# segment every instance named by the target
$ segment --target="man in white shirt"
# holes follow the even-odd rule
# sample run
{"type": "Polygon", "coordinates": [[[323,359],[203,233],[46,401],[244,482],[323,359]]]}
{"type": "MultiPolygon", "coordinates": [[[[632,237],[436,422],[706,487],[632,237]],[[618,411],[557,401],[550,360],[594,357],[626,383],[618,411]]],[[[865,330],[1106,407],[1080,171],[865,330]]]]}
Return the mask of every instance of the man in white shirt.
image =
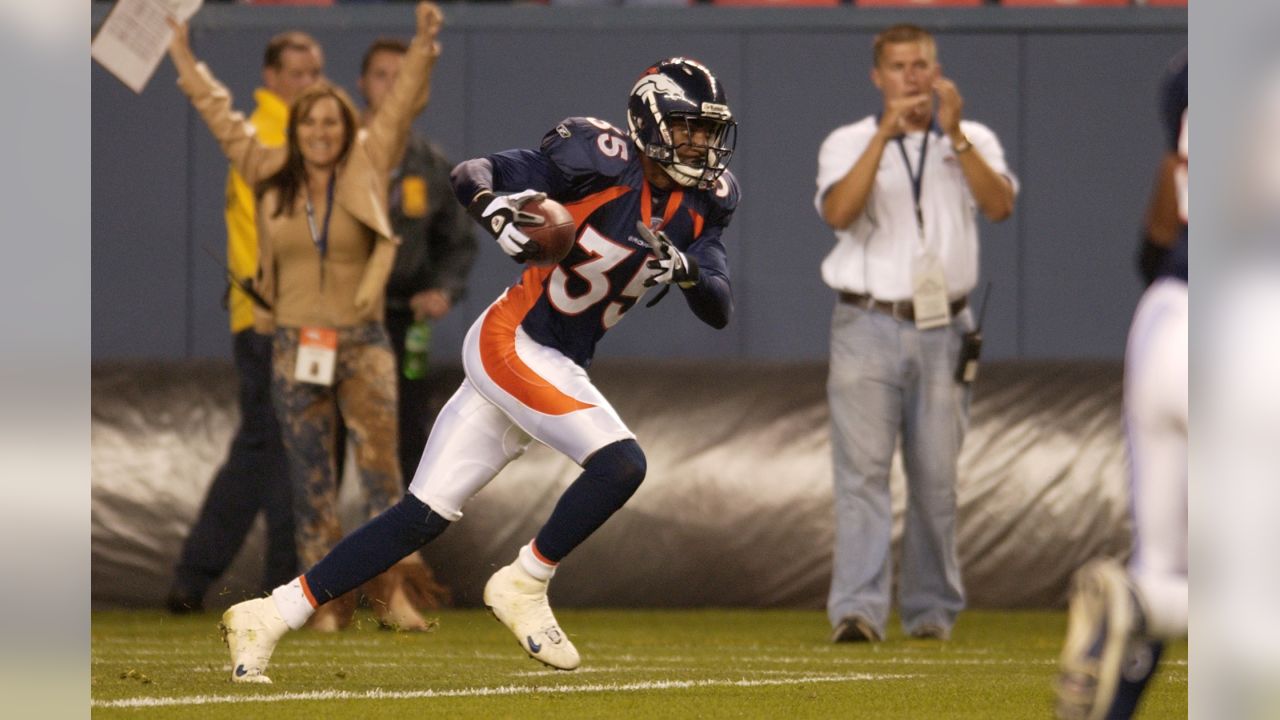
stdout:
{"type": "Polygon", "coordinates": [[[934,38],[919,26],[897,25],[876,36],[871,79],[884,96],[881,112],[832,131],[820,149],[815,204],[824,221],[835,230],[836,245],[822,265],[823,280],[839,294],[833,315],[828,395],[831,413],[837,523],[832,584],[828,604],[834,642],[883,640],[890,606],[892,517],[889,483],[890,463],[901,434],[909,498],[902,543],[899,603],[904,631],[915,637],[946,639],[965,601],[955,545],[956,467],[967,422],[969,387],[956,377],[965,335],[975,329],[966,298],[978,280],[977,209],[993,222],[1011,216],[1018,185],[995,134],[983,124],[961,119],[963,100],[955,85],[941,74],[934,38]]]}

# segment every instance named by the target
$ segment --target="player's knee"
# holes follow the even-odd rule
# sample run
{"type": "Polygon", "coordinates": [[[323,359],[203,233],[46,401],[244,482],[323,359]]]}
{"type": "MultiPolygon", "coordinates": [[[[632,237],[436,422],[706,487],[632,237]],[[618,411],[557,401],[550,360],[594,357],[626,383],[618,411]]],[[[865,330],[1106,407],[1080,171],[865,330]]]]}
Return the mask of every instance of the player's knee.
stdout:
{"type": "Polygon", "coordinates": [[[628,496],[636,491],[645,478],[647,470],[647,463],[643,450],[633,438],[613,443],[598,451],[588,463],[601,467],[602,475],[628,496]]]}

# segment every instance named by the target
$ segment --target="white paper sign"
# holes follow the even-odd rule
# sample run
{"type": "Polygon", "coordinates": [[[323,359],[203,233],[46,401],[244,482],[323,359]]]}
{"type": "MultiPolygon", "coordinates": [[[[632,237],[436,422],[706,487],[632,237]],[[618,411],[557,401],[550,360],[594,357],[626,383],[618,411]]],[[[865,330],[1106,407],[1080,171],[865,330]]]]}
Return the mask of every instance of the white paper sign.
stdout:
{"type": "Polygon", "coordinates": [[[165,20],[171,16],[181,21],[187,21],[199,8],[204,0],[118,0],[106,18],[91,46],[91,56],[136,93],[141,93],[167,51],[173,33],[165,20]]]}

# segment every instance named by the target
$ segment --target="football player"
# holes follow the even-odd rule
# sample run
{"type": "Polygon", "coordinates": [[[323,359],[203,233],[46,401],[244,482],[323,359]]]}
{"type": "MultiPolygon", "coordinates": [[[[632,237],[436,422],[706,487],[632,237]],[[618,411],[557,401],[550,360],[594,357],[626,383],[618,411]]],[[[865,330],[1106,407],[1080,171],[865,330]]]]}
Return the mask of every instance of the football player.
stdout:
{"type": "MultiPolygon", "coordinates": [[[[1181,103],[1165,102],[1166,122],[1180,129],[1173,142],[1178,161],[1172,173],[1180,223],[1179,240],[1161,262],[1160,270],[1140,301],[1132,322],[1125,355],[1124,416],[1130,455],[1134,551],[1127,570],[1111,559],[1094,560],[1075,573],[1070,601],[1067,636],[1062,650],[1057,688],[1059,717],[1068,720],[1121,720],[1132,716],[1161,655],[1163,641],[1185,635],[1188,627],[1187,479],[1188,475],[1188,277],[1186,64],[1181,70],[1181,103]]],[[[1166,96],[1178,94],[1177,82],[1165,84],[1166,96]]]]}
{"type": "Polygon", "coordinates": [[[538,534],[486,582],[483,601],[514,634],[528,655],[554,668],[573,670],[580,656],[550,610],[546,590],[558,564],[628,500],[645,477],[646,459],[633,434],[586,374],[597,342],[653,286],[678,286],[694,315],[715,328],[724,328],[731,317],[732,300],[723,236],[739,198],[737,182],[726,170],[736,139],[736,126],[720,81],[702,64],[676,56],[648,67],[632,88],[627,111],[628,131],[589,116],[566,119],[545,135],[539,148],[510,150],[460,163],[453,171],[454,193],[510,257],[524,263],[540,250],[522,228],[538,221],[522,208],[535,198],[549,197],[567,206],[575,221],[577,240],[569,254],[554,267],[531,266],[478,317],[463,342],[464,382],[439,415],[411,485],[402,501],[349,535],[309,571],[266,597],[234,605],[222,616],[236,682],[270,682],[264,674],[272,649],[287,630],[299,628],[319,605],[358,586],[437,537],[462,516],[462,506],[535,439],[563,453],[584,469],[565,491],[538,534]]]}

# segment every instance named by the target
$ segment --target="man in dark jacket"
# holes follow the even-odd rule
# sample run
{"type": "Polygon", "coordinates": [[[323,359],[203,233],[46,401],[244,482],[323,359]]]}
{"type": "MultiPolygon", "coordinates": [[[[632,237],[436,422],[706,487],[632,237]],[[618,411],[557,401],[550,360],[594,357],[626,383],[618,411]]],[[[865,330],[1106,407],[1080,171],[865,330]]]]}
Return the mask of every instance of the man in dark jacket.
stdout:
{"type": "MultiPolygon", "coordinates": [[[[415,133],[409,138],[403,159],[390,184],[389,210],[392,227],[401,240],[388,284],[385,321],[396,354],[399,385],[399,454],[405,485],[412,481],[431,423],[428,381],[424,378],[407,378],[404,369],[406,336],[411,326],[418,322],[432,323],[444,317],[462,295],[477,247],[470,218],[453,196],[449,175],[452,165],[427,139],[415,133]]],[[[398,72],[408,46],[396,39],[377,39],[364,54],[358,86],[367,106],[365,120],[375,114],[398,72]]]]}

